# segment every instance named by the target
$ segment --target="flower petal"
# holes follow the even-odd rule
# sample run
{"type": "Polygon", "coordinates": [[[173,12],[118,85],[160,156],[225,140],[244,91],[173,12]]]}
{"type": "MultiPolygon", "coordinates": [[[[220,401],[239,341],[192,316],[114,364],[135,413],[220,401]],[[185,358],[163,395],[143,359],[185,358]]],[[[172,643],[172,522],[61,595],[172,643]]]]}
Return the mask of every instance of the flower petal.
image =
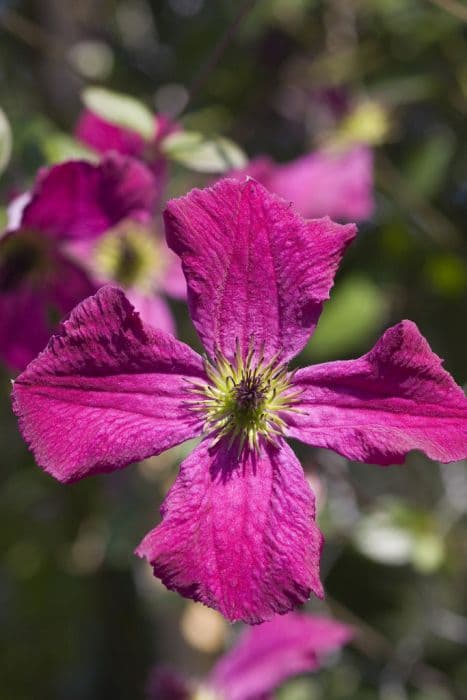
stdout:
{"type": "Polygon", "coordinates": [[[353,637],[353,629],[329,618],[292,613],[282,616],[277,616],[264,624],[247,629],[233,649],[222,657],[213,670],[207,682],[224,700],[255,700],[272,691],[289,678],[297,674],[318,670],[322,655],[338,649],[353,637]]]}
{"type": "Polygon", "coordinates": [[[31,192],[23,192],[23,193],[15,197],[11,201],[8,206],[6,212],[7,216],[6,231],[13,231],[19,228],[23,215],[24,210],[31,199],[31,192]]]}
{"type": "Polygon", "coordinates": [[[114,151],[126,155],[137,157],[141,157],[145,146],[144,139],[139,133],[111,123],[100,117],[90,110],[84,110],[81,115],[75,130],[76,137],[83,143],[99,153],[104,154],[110,151],[114,151]]]}
{"type": "Polygon", "coordinates": [[[225,440],[213,447],[208,439],[202,442],[182,464],[180,473],[162,508],[163,522],[148,534],[136,552],[147,558],[154,568],[154,572],[168,588],[217,609],[228,619],[256,623],[272,617],[275,612],[284,613],[307,599],[312,591],[321,598],[323,592],[319,577],[319,564],[322,536],[314,521],[314,496],[305,479],[301,466],[290,448],[282,441],[278,447],[265,445],[259,457],[245,451],[239,459],[235,448],[229,449],[225,440]]]}
{"type": "Polygon", "coordinates": [[[441,359],[434,354],[414,323],[404,321],[388,330],[369,353],[356,360],[329,363],[309,367],[297,372],[294,379],[297,388],[303,392],[297,407],[303,412],[286,415],[289,435],[312,445],[330,448],[351,459],[383,465],[402,463],[407,453],[414,449],[421,450],[429,457],[445,463],[467,457],[467,400],[462,390],[442,367],[441,359]]]}
{"type": "MultiPolygon", "coordinates": [[[[71,312],[76,305],[97,291],[97,286],[90,278],[84,269],[56,251],[54,256],[53,273],[49,275],[45,287],[46,302],[49,307],[49,328],[47,340],[58,325],[60,319],[71,312]]],[[[38,348],[38,352],[44,348],[46,343],[44,343],[38,348]]]]}
{"type": "Polygon", "coordinates": [[[269,179],[274,171],[278,166],[269,156],[261,155],[250,160],[245,167],[230,171],[226,177],[242,180],[248,177],[255,179],[269,189],[269,179]]]}
{"type": "Polygon", "coordinates": [[[166,268],[164,273],[160,282],[160,287],[166,294],[175,299],[186,301],[187,295],[186,279],[183,273],[179,257],[174,254],[168,247],[164,252],[164,256],[167,256],[166,268]]]}
{"type": "Polygon", "coordinates": [[[269,190],[284,199],[292,202],[297,211],[306,218],[327,216],[348,221],[359,221],[369,218],[374,208],[373,195],[373,157],[371,149],[364,145],[360,145],[344,152],[335,152],[322,150],[314,151],[285,164],[277,164],[267,157],[254,158],[243,170],[233,171],[230,176],[241,180],[250,175],[261,183],[269,190]]]}
{"type": "Polygon", "coordinates": [[[138,290],[132,289],[126,291],[126,295],[128,299],[140,316],[143,322],[173,335],[175,335],[176,331],[174,319],[168,304],[162,297],[155,293],[143,293],[138,290]]]}
{"type": "Polygon", "coordinates": [[[146,696],[148,700],[190,700],[193,696],[191,690],[190,683],[180,674],[168,667],[157,665],[151,669],[146,687],[146,696]]]}
{"type": "Polygon", "coordinates": [[[45,269],[27,270],[28,257],[10,257],[4,252],[5,244],[18,242],[19,252],[23,241],[26,247],[31,241],[24,241],[23,231],[14,231],[0,239],[0,356],[12,369],[21,370],[44,348],[59,319],[86,297],[95,292],[96,288],[82,269],[56,251],[52,251],[45,269]]]}
{"type": "Polygon", "coordinates": [[[14,409],[19,418],[21,429],[40,466],[61,481],[73,481],[92,474],[114,470],[163,451],[198,434],[201,430],[200,420],[186,404],[187,386],[184,377],[205,378],[201,359],[189,348],[164,332],[143,324],[121,291],[111,287],[105,287],[77,307],[62,327],[59,335],[53,336],[46,349],[14,383],[14,409]]]}
{"type": "Polygon", "coordinates": [[[130,129],[122,127],[107,121],[89,110],[84,110],[78,122],[75,132],[76,137],[83,143],[100,153],[105,155],[112,151],[137,158],[144,161],[150,168],[155,178],[158,195],[158,201],[166,186],[168,161],[165,156],[161,155],[159,148],[160,143],[170,134],[180,129],[179,125],[161,113],[154,118],[154,135],[152,141],[146,142],[141,135],[130,129]]]}
{"type": "Polygon", "coordinates": [[[306,217],[328,216],[349,221],[359,221],[369,218],[373,210],[373,161],[371,149],[361,144],[343,153],[336,153],[325,151],[316,151],[301,157],[287,164],[278,166],[270,175],[266,184],[269,189],[285,199],[292,201],[299,212],[306,217]]]}
{"type": "Polygon", "coordinates": [[[61,240],[75,240],[81,238],[92,238],[109,229],[125,218],[132,218],[145,223],[150,220],[157,195],[154,178],[148,169],[137,161],[114,154],[105,158],[98,165],[85,161],[68,161],[52,167],[41,174],[31,194],[31,200],[24,209],[21,223],[21,227],[39,230],[61,240]]]}
{"type": "Polygon", "coordinates": [[[258,348],[264,342],[267,357],[278,353],[284,361],[295,355],[306,343],[318,320],[323,303],[328,297],[335,273],[345,248],[355,235],[356,229],[354,225],[340,226],[327,219],[306,221],[297,216],[290,207],[252,179],[243,182],[224,178],[214,186],[203,190],[194,190],[184,197],[170,202],[164,214],[169,246],[181,257],[188,286],[188,296],[192,318],[205,347],[212,356],[217,346],[229,359],[233,355],[237,338],[245,354],[253,338],[258,348]]]}
{"type": "Polygon", "coordinates": [[[45,311],[45,298],[30,285],[24,285],[17,289],[0,295],[0,357],[12,370],[22,370],[46,344],[50,334],[45,311]]]}

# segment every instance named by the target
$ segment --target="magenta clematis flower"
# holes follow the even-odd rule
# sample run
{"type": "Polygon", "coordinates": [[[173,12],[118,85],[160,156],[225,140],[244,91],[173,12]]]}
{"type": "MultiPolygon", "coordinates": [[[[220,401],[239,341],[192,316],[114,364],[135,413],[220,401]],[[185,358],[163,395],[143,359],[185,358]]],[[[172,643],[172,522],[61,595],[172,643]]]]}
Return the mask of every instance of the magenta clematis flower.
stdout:
{"type": "Polygon", "coordinates": [[[203,439],[182,464],[180,473],[162,508],[162,523],[142,541],[136,553],[150,560],[155,573],[169,588],[217,609],[229,619],[256,623],[291,609],[313,594],[323,596],[318,567],[323,539],[314,521],[314,497],[297,459],[285,440],[289,435],[310,445],[331,448],[348,458],[380,464],[399,463],[414,448],[444,462],[467,456],[467,400],[412,322],[405,321],[388,330],[371,351],[357,360],[322,364],[291,372],[286,364],[303,348],[317,323],[345,248],[356,235],[356,226],[334,224],[329,218],[305,221],[292,208],[255,181],[222,180],[212,187],[169,202],[165,215],[168,243],[182,260],[191,315],[208,355],[205,360],[169,335],[144,324],[120,291],[106,287],[77,307],[48,346],[14,383],[14,405],[23,434],[41,467],[63,482],[119,468],[199,435],[203,439]]]}
{"type": "Polygon", "coordinates": [[[59,318],[70,311],[80,301],[98,289],[70,253],[72,246],[83,240],[89,241],[128,216],[143,223],[148,220],[153,206],[154,192],[152,175],[144,166],[135,161],[115,155],[104,159],[99,166],[83,161],[69,161],[41,172],[31,192],[18,198],[10,209],[8,230],[0,237],[0,355],[12,368],[21,369],[44,347],[59,318]]]}
{"type": "Polygon", "coordinates": [[[347,151],[318,150],[305,155],[285,164],[276,164],[268,157],[254,158],[246,168],[233,174],[236,177],[250,176],[258,180],[270,190],[286,200],[293,202],[297,210],[305,217],[319,217],[327,215],[344,221],[361,221],[370,217],[374,208],[373,197],[373,158],[371,149],[363,144],[354,146],[347,151]]]}
{"type": "Polygon", "coordinates": [[[160,198],[165,187],[167,175],[167,160],[160,150],[161,143],[169,135],[180,129],[177,124],[164,115],[160,114],[154,117],[154,134],[151,141],[146,141],[140,133],[107,121],[87,108],[81,115],[75,130],[76,137],[84,144],[100,154],[105,154],[112,151],[142,160],[151,168],[156,180],[158,192],[160,198]]]}
{"type": "Polygon", "coordinates": [[[317,671],[326,655],[337,650],[350,641],[353,636],[352,628],[326,617],[290,613],[284,616],[278,616],[262,625],[245,630],[234,647],[220,659],[204,682],[198,683],[189,682],[173,672],[157,667],[152,671],[148,685],[148,700],[188,700],[192,698],[199,700],[261,700],[272,697],[271,693],[288,679],[302,673],[317,671]]]}

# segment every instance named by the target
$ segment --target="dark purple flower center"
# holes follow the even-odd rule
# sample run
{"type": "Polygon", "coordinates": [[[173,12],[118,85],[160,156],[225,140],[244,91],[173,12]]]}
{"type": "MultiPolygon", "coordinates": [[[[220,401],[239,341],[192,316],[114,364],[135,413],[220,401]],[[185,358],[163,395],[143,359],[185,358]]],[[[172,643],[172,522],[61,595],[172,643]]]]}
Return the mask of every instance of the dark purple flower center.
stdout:
{"type": "Polygon", "coordinates": [[[30,279],[44,271],[47,265],[48,258],[47,247],[38,235],[31,232],[20,232],[7,235],[0,244],[0,292],[12,291],[18,288],[25,280],[30,279]]]}
{"type": "Polygon", "coordinates": [[[215,434],[217,440],[227,436],[230,440],[230,444],[237,443],[240,452],[245,445],[249,449],[258,450],[260,437],[272,442],[286,429],[281,413],[292,410],[295,402],[296,392],[292,392],[286,365],[278,364],[276,356],[265,363],[262,355],[256,360],[252,349],[243,357],[238,346],[233,360],[228,360],[221,352],[217,351],[215,364],[205,359],[205,369],[208,381],[194,384],[190,390],[198,397],[192,401],[193,409],[204,414],[206,432],[215,434]]]}
{"type": "Polygon", "coordinates": [[[141,259],[135,247],[131,245],[127,238],[122,238],[116,267],[115,278],[125,286],[130,286],[138,277],[141,266],[141,259]]]}
{"type": "Polygon", "coordinates": [[[266,394],[266,388],[264,385],[263,380],[260,374],[250,374],[243,377],[233,388],[233,392],[238,409],[248,413],[257,409],[263,404],[266,394]]]}

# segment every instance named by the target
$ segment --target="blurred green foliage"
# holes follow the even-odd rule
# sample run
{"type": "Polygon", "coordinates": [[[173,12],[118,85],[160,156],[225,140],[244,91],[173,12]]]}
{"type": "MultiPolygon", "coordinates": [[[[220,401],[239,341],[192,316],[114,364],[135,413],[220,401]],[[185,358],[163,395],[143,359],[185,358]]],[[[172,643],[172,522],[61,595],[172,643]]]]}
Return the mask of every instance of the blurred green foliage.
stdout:
{"type": "MultiPolygon", "coordinates": [[[[139,99],[151,110],[169,112],[195,131],[229,136],[252,156],[262,152],[286,161],[319,144],[329,128],[318,96],[324,88],[343,88],[356,102],[370,100],[384,108],[385,138],[377,121],[356,124],[375,141],[376,212],[350,250],[316,334],[305,352],[313,361],[349,357],[366,352],[384,327],[404,317],[413,318],[461,385],[467,381],[466,215],[467,211],[466,147],[467,39],[465,23],[448,11],[456,3],[421,0],[327,0],[258,0],[194,96],[189,92],[219,39],[234,20],[240,4],[234,0],[124,0],[60,2],[56,0],[0,0],[0,104],[13,130],[12,157],[0,180],[2,204],[29,185],[41,165],[80,153],[70,136],[81,107],[82,88],[96,83],[139,99]]],[[[164,662],[201,677],[221,650],[222,639],[207,652],[187,640],[181,624],[188,604],[153,581],[147,568],[131,552],[158,519],[158,507],[176,473],[182,451],[124,471],[64,488],[38,470],[19,436],[8,402],[9,377],[3,372],[0,411],[2,486],[0,493],[2,567],[0,577],[2,653],[0,662],[1,700],[124,700],[142,698],[146,674],[152,663],[164,662]]],[[[467,683],[467,465],[440,466],[413,454],[404,467],[383,469],[348,462],[330,453],[299,447],[299,455],[324,492],[319,519],[327,537],[322,570],[329,596],[324,603],[310,602],[309,609],[330,611],[356,625],[361,633],[354,645],[316,676],[295,680],[280,691],[280,700],[463,700],[467,683]],[[381,551],[399,545],[398,561],[381,558],[381,551]],[[371,549],[379,528],[382,545],[371,549]]],[[[174,165],[169,189],[172,196],[207,181],[174,165]]],[[[174,305],[180,336],[190,342],[194,337],[183,303],[174,305]]],[[[8,156],[8,130],[0,121],[0,167],[8,156]]],[[[208,636],[201,624],[199,639],[208,636]]]]}
{"type": "Polygon", "coordinates": [[[332,302],[326,306],[320,319],[319,325],[308,346],[307,350],[311,359],[322,360],[337,358],[342,359],[348,354],[359,350],[365,342],[370,343],[386,322],[388,304],[385,293],[367,277],[349,275],[334,290],[332,296],[332,302]]]}

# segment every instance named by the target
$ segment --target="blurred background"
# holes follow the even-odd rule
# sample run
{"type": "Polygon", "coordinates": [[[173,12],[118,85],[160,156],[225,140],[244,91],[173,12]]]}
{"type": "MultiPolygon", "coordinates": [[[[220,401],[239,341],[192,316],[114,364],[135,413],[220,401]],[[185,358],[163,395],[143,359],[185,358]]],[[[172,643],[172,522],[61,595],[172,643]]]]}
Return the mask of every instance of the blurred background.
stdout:
{"type": "MultiPolygon", "coordinates": [[[[464,227],[467,211],[467,5],[461,0],[260,0],[248,3],[237,0],[74,0],[0,0],[0,105],[11,127],[11,158],[0,180],[1,218],[10,199],[30,186],[39,168],[69,155],[70,139],[82,108],[81,93],[85,86],[97,84],[141,99],[152,111],[167,113],[189,129],[228,136],[251,157],[263,153],[281,162],[289,161],[333,139],[363,142],[373,152],[375,209],[360,225],[360,236],[348,253],[317,333],[298,361],[312,362],[355,357],[367,351],[386,327],[403,318],[412,318],[460,385],[467,383],[467,235],[464,227]]],[[[9,403],[10,370],[1,368],[0,427],[0,542],[2,557],[0,576],[0,700],[115,700],[142,697],[150,666],[162,662],[193,676],[203,676],[238,632],[213,612],[166,591],[132,552],[145,533],[159,521],[158,508],[189,445],[117,473],[62,487],[38,469],[19,436],[9,403]]],[[[356,642],[318,674],[289,682],[280,692],[282,700],[460,700],[467,697],[467,467],[463,462],[442,466],[413,453],[403,467],[381,468],[349,462],[333,453],[295,446],[319,499],[319,523],[327,539],[322,563],[327,600],[310,602],[306,609],[332,614],[361,630],[356,642]]],[[[167,194],[182,194],[207,178],[181,166],[171,165],[167,194]]],[[[183,301],[171,302],[180,338],[197,343],[183,301]]]]}

